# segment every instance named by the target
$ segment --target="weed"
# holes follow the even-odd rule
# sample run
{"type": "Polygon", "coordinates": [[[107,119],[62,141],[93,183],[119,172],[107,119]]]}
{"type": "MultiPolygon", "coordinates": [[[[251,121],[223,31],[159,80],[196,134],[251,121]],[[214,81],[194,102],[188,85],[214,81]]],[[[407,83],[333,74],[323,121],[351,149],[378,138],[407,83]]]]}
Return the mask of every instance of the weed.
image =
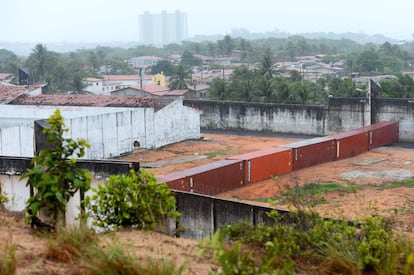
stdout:
{"type": "Polygon", "coordinates": [[[86,251],[88,247],[97,244],[97,237],[94,232],[93,232],[85,226],[71,229],[66,229],[62,227],[58,227],[57,233],[47,236],[46,257],[50,259],[55,260],[62,262],[72,262],[76,260],[82,256],[86,251]]]}
{"type": "Polygon", "coordinates": [[[80,267],[81,275],[82,273],[91,274],[156,274],[154,275],[182,274],[185,269],[185,264],[176,267],[176,264],[165,259],[158,259],[152,258],[140,259],[135,252],[133,247],[123,244],[116,240],[112,240],[105,244],[105,249],[95,245],[88,248],[88,256],[83,258],[80,267]]]}
{"type": "Polygon", "coordinates": [[[396,182],[392,182],[389,186],[389,188],[393,188],[406,187],[414,187],[414,178],[410,178],[412,179],[408,179],[396,182]]]}
{"type": "Polygon", "coordinates": [[[12,235],[10,231],[8,238],[4,241],[2,241],[2,245],[0,247],[0,274],[4,274],[7,275],[11,274],[15,274],[17,265],[15,252],[16,254],[16,246],[17,245],[13,244],[12,235]]]}

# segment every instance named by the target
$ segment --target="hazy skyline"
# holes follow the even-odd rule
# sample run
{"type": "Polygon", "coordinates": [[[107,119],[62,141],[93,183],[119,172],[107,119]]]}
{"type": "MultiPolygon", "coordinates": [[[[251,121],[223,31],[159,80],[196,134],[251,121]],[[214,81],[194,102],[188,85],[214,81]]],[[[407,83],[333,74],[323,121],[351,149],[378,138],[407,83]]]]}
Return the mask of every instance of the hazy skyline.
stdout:
{"type": "Polygon", "coordinates": [[[48,43],[61,41],[76,42],[139,41],[138,15],[146,11],[153,13],[159,13],[163,10],[170,12],[177,10],[187,13],[188,21],[188,34],[190,38],[196,35],[225,34],[231,33],[233,29],[243,28],[253,32],[266,32],[275,30],[292,33],[315,32],[360,32],[371,35],[379,33],[395,39],[406,40],[411,40],[414,30],[411,15],[414,10],[414,2],[407,0],[350,0],[344,1],[312,0],[291,0],[287,1],[269,0],[248,1],[220,0],[199,1],[179,0],[163,0],[155,1],[121,0],[115,1],[105,0],[2,0],[0,16],[0,41],[48,43]]]}

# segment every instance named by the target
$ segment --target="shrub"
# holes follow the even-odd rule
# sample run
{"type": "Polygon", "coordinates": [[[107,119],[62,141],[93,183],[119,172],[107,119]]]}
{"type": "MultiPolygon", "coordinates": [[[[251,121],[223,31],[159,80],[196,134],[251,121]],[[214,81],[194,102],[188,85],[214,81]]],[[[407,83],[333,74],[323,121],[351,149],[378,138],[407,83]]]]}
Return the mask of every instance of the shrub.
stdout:
{"type": "Polygon", "coordinates": [[[131,170],[129,175],[112,175],[107,182],[98,185],[93,191],[92,197],[87,197],[89,214],[92,219],[94,224],[105,229],[110,229],[120,227],[133,227],[143,229],[153,229],[157,226],[164,224],[168,218],[178,218],[179,214],[176,210],[175,202],[175,197],[165,183],[159,184],[153,174],[142,170],[138,172],[131,170]]]}
{"type": "Polygon", "coordinates": [[[393,233],[389,224],[383,217],[375,216],[364,218],[354,223],[341,220],[326,219],[313,212],[299,211],[292,212],[287,215],[281,215],[274,211],[269,216],[274,217],[274,224],[268,225],[260,224],[255,226],[244,223],[224,226],[217,232],[212,241],[206,243],[204,249],[213,250],[213,258],[217,259],[222,266],[222,271],[237,270],[237,274],[252,273],[277,273],[282,271],[286,273],[315,269],[328,274],[360,274],[365,272],[372,273],[390,274],[401,273],[403,269],[410,270],[414,258],[409,254],[413,252],[413,243],[400,236],[393,233]],[[232,246],[225,245],[225,240],[230,242],[232,246]]]}
{"type": "Polygon", "coordinates": [[[38,155],[33,158],[34,167],[21,176],[21,180],[27,178],[27,185],[32,186],[35,190],[34,194],[28,199],[26,207],[27,217],[27,222],[32,221],[43,210],[47,217],[50,218],[50,221],[54,226],[59,220],[64,222],[64,217],[66,210],[66,205],[70,198],[79,190],[86,192],[90,187],[91,177],[88,170],[76,168],[76,159],[85,155],[85,149],[90,147],[86,140],[81,139],[75,140],[63,137],[64,133],[68,131],[64,124],[64,121],[58,108],[47,121],[49,128],[45,128],[43,132],[47,137],[46,144],[50,146],[50,149],[41,150],[38,155]]]}

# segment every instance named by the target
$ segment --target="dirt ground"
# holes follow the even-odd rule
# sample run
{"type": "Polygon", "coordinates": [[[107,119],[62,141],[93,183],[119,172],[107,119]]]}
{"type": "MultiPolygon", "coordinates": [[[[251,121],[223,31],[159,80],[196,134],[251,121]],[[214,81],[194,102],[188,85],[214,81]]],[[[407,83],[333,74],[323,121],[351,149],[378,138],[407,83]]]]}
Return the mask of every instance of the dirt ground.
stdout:
{"type": "MultiPolygon", "coordinates": [[[[393,217],[397,227],[405,232],[412,232],[414,225],[414,187],[390,188],[390,182],[414,177],[414,149],[393,145],[379,148],[352,158],[319,165],[280,176],[277,181],[268,180],[219,195],[220,197],[260,204],[267,204],[250,200],[257,198],[267,198],[278,195],[292,187],[308,183],[338,183],[355,187],[355,193],[333,192],[323,194],[326,199],[326,203],[315,206],[315,210],[324,215],[354,219],[361,216],[377,213],[393,217]]],[[[298,138],[228,135],[212,133],[204,133],[201,140],[191,140],[171,145],[155,150],[139,150],[121,159],[139,162],[142,168],[153,172],[157,175],[165,174],[200,165],[230,156],[297,141],[298,138]]],[[[46,247],[44,238],[34,233],[21,217],[5,214],[0,212],[0,245],[10,240],[17,245],[18,274],[69,274],[74,267],[71,263],[57,263],[45,258],[46,247]]],[[[164,258],[180,264],[187,262],[186,274],[208,274],[208,270],[216,268],[207,259],[197,257],[199,241],[195,240],[178,239],[152,232],[131,230],[116,233],[116,237],[123,242],[136,248],[142,260],[147,256],[164,258]]],[[[289,209],[291,204],[279,204],[274,207],[289,209]]]]}
{"type": "MultiPolygon", "coordinates": [[[[292,187],[309,183],[336,183],[354,187],[355,192],[331,192],[323,194],[327,202],[316,206],[312,208],[323,215],[351,219],[374,214],[380,214],[390,217],[405,231],[411,232],[414,228],[414,187],[405,187],[391,188],[390,183],[414,177],[414,148],[407,148],[397,144],[390,146],[385,146],[351,158],[318,165],[293,172],[279,177],[277,182],[271,179],[217,195],[221,197],[237,200],[243,200],[264,205],[251,199],[259,198],[263,199],[279,195],[292,187]]],[[[160,149],[148,151],[140,150],[122,159],[134,161],[140,161],[142,168],[153,172],[157,175],[165,174],[200,165],[217,160],[223,159],[227,156],[240,154],[301,140],[297,138],[291,138],[267,136],[248,136],[233,134],[227,135],[215,133],[204,133],[202,139],[187,141],[167,146],[160,149]]],[[[288,209],[293,205],[285,204],[274,205],[274,207],[288,209]]]]}

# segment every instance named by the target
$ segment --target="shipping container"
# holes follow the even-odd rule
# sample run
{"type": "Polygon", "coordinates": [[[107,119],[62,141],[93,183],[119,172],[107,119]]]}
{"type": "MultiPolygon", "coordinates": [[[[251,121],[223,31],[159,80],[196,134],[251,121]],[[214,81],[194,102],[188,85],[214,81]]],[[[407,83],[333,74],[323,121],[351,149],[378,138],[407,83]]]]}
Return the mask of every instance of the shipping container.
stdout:
{"type": "Polygon", "coordinates": [[[377,123],[364,127],[364,129],[367,129],[369,133],[369,150],[382,146],[391,144],[399,141],[399,123],[397,122],[386,121],[377,123]]]}
{"type": "Polygon", "coordinates": [[[177,172],[165,175],[158,175],[157,178],[159,183],[166,183],[169,188],[174,190],[185,191],[189,192],[190,190],[189,182],[187,177],[184,173],[180,171],[181,172],[177,172]]]}
{"type": "Polygon", "coordinates": [[[369,133],[367,129],[361,129],[363,128],[357,130],[353,130],[336,134],[330,135],[328,137],[335,139],[335,145],[336,153],[335,158],[337,160],[355,156],[362,153],[369,151],[369,133]]]}
{"type": "Polygon", "coordinates": [[[292,171],[292,149],[290,148],[273,147],[265,149],[244,154],[230,157],[228,159],[238,160],[242,160],[244,162],[245,172],[245,182],[248,184],[257,182],[277,176],[288,173],[292,171]]]}
{"type": "Polygon", "coordinates": [[[243,160],[221,160],[215,162],[192,168],[182,171],[187,177],[189,186],[189,191],[202,194],[213,195],[244,186],[245,183],[244,178],[245,173],[243,160]]]}
{"type": "Polygon", "coordinates": [[[286,144],[278,146],[284,148],[292,148],[292,171],[323,163],[335,160],[336,153],[335,146],[335,139],[328,137],[320,137],[316,138],[312,138],[297,142],[286,144]]]}

